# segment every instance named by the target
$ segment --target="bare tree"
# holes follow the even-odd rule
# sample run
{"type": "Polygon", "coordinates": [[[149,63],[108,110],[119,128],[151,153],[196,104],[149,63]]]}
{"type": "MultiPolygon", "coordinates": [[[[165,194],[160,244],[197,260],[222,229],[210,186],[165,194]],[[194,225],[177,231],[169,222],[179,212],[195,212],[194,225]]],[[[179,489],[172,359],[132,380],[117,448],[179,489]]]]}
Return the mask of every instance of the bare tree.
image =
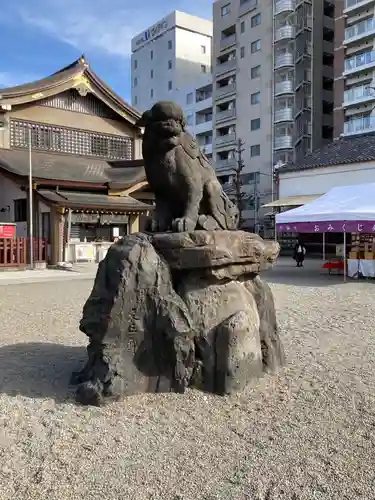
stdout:
{"type": "Polygon", "coordinates": [[[242,177],[242,173],[245,167],[242,154],[245,150],[244,145],[244,141],[238,139],[236,148],[235,152],[236,158],[236,166],[230,170],[233,172],[233,181],[229,185],[226,190],[227,194],[236,204],[238,208],[239,214],[239,226],[240,228],[244,221],[242,214],[244,209],[244,202],[252,197],[243,190],[244,182],[242,177]]]}

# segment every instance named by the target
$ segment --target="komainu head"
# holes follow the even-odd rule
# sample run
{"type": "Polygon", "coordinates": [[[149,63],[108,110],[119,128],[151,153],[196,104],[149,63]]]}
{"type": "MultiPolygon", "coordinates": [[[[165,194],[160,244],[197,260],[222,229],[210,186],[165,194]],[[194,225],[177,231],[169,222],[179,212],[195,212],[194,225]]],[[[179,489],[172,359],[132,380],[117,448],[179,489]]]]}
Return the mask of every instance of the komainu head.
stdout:
{"type": "Polygon", "coordinates": [[[152,135],[160,136],[160,138],[166,137],[179,136],[185,131],[186,123],[182,108],[176,103],[168,101],[158,101],[151,109],[144,112],[141,118],[138,122],[138,126],[145,128],[145,132],[152,132],[152,135]]]}

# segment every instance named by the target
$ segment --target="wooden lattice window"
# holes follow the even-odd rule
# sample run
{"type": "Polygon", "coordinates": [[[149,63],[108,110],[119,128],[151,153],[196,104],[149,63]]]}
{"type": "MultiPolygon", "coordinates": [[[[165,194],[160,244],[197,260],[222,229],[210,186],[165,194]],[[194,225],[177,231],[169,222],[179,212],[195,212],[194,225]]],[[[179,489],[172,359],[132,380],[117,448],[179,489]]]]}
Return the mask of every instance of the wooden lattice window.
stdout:
{"type": "Polygon", "coordinates": [[[36,150],[47,151],[86,156],[90,156],[116,160],[127,159],[129,160],[133,158],[133,140],[129,137],[111,135],[98,133],[72,128],[41,124],[16,120],[11,120],[10,125],[10,131],[11,147],[16,148],[28,148],[31,136],[31,149],[36,150]]]}

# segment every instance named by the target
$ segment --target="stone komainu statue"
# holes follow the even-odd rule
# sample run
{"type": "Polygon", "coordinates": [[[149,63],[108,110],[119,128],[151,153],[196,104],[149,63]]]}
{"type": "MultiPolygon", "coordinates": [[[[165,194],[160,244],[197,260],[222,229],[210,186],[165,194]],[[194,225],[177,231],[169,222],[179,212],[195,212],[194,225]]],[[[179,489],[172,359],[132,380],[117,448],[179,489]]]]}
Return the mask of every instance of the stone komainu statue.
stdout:
{"type": "Polygon", "coordinates": [[[186,123],[181,107],[174,103],[161,101],[157,103],[149,110],[144,112],[139,122],[140,126],[144,127],[143,152],[146,175],[150,186],[155,195],[155,213],[151,229],[155,232],[163,232],[169,230],[178,232],[193,231],[197,229],[221,230],[238,229],[238,211],[236,207],[224,192],[212,166],[207,158],[200,150],[195,139],[186,130],[186,123]]]}

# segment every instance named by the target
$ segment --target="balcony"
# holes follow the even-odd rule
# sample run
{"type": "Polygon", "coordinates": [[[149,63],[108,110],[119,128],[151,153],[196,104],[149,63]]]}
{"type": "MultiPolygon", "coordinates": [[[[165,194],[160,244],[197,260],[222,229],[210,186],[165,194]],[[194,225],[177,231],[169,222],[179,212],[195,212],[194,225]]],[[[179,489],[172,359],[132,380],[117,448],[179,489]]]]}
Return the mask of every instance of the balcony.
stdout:
{"type": "Polygon", "coordinates": [[[289,149],[293,147],[293,140],[292,135],[283,135],[285,136],[281,136],[275,137],[274,144],[274,149],[289,149]]]}
{"type": "Polygon", "coordinates": [[[199,144],[200,149],[207,155],[212,155],[213,147],[212,148],[212,143],[207,144],[201,143],[203,144],[199,144]]]}
{"type": "Polygon", "coordinates": [[[276,83],[275,86],[275,96],[292,93],[294,92],[293,84],[293,80],[287,80],[285,81],[276,83]]]}
{"type": "Polygon", "coordinates": [[[353,73],[371,68],[375,66],[375,51],[371,51],[367,52],[364,52],[345,60],[345,68],[343,76],[346,76],[353,73]]]}
{"type": "Polygon", "coordinates": [[[280,28],[279,28],[275,31],[275,35],[274,40],[276,42],[283,40],[292,39],[295,37],[295,27],[293,26],[284,26],[280,28]]]}
{"type": "Polygon", "coordinates": [[[234,133],[230,133],[232,134],[228,134],[220,136],[216,136],[215,142],[215,146],[218,147],[220,147],[224,145],[230,144],[236,141],[236,134],[234,133]]]}
{"type": "Polygon", "coordinates": [[[216,167],[217,171],[225,170],[228,169],[232,168],[236,166],[236,159],[234,158],[226,158],[228,159],[224,159],[220,160],[221,159],[216,160],[216,167]]]}
{"type": "Polygon", "coordinates": [[[197,98],[195,108],[196,112],[200,112],[204,110],[207,110],[212,108],[212,95],[210,96],[206,95],[208,96],[200,96],[197,98]]]}
{"type": "Polygon", "coordinates": [[[258,0],[242,0],[240,3],[239,9],[238,13],[239,17],[242,16],[247,13],[256,8],[258,4],[258,0]]]}
{"type": "Polygon", "coordinates": [[[217,65],[215,69],[215,73],[217,76],[236,69],[236,58],[225,61],[224,63],[218,64],[217,65]]]}
{"type": "Polygon", "coordinates": [[[216,94],[215,98],[218,99],[223,98],[224,96],[232,94],[236,92],[236,84],[234,83],[221,87],[217,88],[216,90],[216,94]]]}
{"type": "Polygon", "coordinates": [[[220,40],[220,49],[223,50],[228,48],[236,44],[236,35],[235,33],[231,35],[224,38],[220,40]]]}
{"type": "Polygon", "coordinates": [[[275,69],[279,69],[279,68],[292,66],[294,65],[294,61],[293,54],[291,53],[286,53],[275,57],[275,69]]]}
{"type": "Polygon", "coordinates": [[[343,105],[346,106],[359,104],[363,102],[366,102],[371,100],[375,100],[375,90],[367,85],[363,85],[361,86],[352,88],[344,92],[344,100],[343,105]]]}
{"type": "Polygon", "coordinates": [[[293,121],[293,108],[291,107],[287,107],[289,108],[286,108],[275,110],[274,121],[276,123],[286,121],[293,121]]]}
{"type": "Polygon", "coordinates": [[[289,12],[294,11],[295,7],[295,0],[279,0],[275,2],[274,7],[274,11],[275,15],[277,15],[284,12],[289,12]]]}
{"type": "Polygon", "coordinates": [[[345,43],[355,42],[364,37],[374,35],[375,33],[375,19],[371,18],[360,22],[345,29],[345,43]]]}
{"type": "Polygon", "coordinates": [[[372,132],[375,131],[375,116],[363,116],[363,117],[352,119],[344,123],[344,131],[343,135],[353,135],[372,132]]]}
{"type": "Polygon", "coordinates": [[[218,122],[235,118],[236,116],[236,112],[235,108],[230,108],[232,109],[227,109],[223,111],[219,112],[216,113],[216,122],[218,122]]]}
{"type": "Polygon", "coordinates": [[[194,131],[195,135],[203,133],[212,131],[212,120],[207,120],[209,121],[202,121],[198,123],[196,123],[194,131]]]}
{"type": "Polygon", "coordinates": [[[373,2],[373,0],[345,0],[345,7],[343,13],[345,14],[349,12],[352,12],[363,7],[367,6],[373,2]]]}

